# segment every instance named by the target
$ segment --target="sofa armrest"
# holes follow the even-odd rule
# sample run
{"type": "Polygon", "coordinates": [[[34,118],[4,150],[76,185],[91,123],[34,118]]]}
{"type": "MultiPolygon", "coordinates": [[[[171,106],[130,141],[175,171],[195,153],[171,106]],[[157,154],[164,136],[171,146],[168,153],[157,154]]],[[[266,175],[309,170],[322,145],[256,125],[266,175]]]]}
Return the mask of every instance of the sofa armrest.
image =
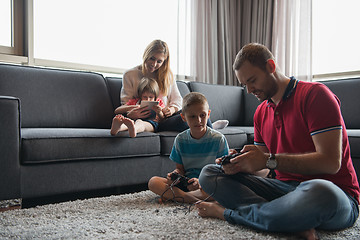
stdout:
{"type": "Polygon", "coordinates": [[[0,159],[0,200],[19,198],[21,197],[20,174],[20,100],[16,98],[12,97],[4,96],[0,96],[0,150],[1,154],[0,159]]]}

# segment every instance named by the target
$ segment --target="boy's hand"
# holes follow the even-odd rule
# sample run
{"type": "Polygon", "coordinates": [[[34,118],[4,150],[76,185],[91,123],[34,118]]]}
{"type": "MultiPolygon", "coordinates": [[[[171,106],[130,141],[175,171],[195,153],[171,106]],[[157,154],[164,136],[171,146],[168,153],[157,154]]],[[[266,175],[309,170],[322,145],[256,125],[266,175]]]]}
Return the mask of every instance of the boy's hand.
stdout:
{"type": "Polygon", "coordinates": [[[177,169],[176,169],[171,172],[167,174],[167,179],[171,180],[171,175],[174,173],[181,174],[179,170],[177,169]]]}
{"type": "Polygon", "coordinates": [[[154,110],[156,114],[160,121],[161,120],[165,118],[165,116],[162,110],[164,109],[162,107],[158,105],[154,105],[152,108],[152,110],[154,110]]]}
{"type": "Polygon", "coordinates": [[[200,188],[200,184],[199,183],[198,178],[192,178],[187,182],[191,184],[186,187],[189,189],[189,191],[193,191],[198,189],[200,188]]]}
{"type": "Polygon", "coordinates": [[[159,105],[155,105],[152,107],[152,111],[153,110],[158,114],[163,111],[162,110],[163,108],[159,105]]]}

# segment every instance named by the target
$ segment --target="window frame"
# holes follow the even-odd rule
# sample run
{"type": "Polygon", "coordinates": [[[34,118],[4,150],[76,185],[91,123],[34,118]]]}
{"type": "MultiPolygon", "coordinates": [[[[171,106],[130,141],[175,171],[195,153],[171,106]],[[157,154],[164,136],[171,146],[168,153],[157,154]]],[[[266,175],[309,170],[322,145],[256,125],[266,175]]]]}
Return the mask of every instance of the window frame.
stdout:
{"type": "Polygon", "coordinates": [[[4,59],[8,61],[17,62],[23,63],[25,59],[23,57],[25,56],[24,51],[24,28],[27,24],[24,24],[25,9],[24,6],[25,0],[11,0],[11,7],[12,15],[11,19],[12,37],[11,35],[12,42],[11,47],[7,46],[0,46],[0,53],[1,55],[0,60],[4,59]],[[21,56],[18,58],[15,56],[21,56]]]}
{"type": "MultiPolygon", "coordinates": [[[[105,75],[108,74],[122,75],[126,69],[102,66],[58,61],[45,59],[34,58],[34,19],[33,12],[34,0],[12,0],[12,47],[4,46],[0,46],[0,62],[5,63],[9,63],[33,66],[53,67],[57,68],[99,72],[105,75]]],[[[360,69],[359,71],[339,72],[335,73],[317,74],[313,75],[313,81],[319,81],[329,79],[337,79],[353,77],[360,77],[360,69]]],[[[176,75],[176,79],[194,79],[190,76],[176,75]]]]}

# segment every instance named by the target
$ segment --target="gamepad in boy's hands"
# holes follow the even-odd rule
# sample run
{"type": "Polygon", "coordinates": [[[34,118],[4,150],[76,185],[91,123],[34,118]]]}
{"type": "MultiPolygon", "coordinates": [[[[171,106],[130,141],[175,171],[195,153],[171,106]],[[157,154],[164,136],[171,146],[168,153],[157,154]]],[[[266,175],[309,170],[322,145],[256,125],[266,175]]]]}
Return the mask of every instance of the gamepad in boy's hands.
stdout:
{"type": "Polygon", "coordinates": [[[172,181],[174,181],[178,180],[178,181],[186,186],[190,185],[192,183],[189,183],[190,178],[187,177],[180,174],[176,172],[172,172],[174,173],[171,173],[170,177],[172,181]]]}
{"type": "Polygon", "coordinates": [[[243,154],[239,152],[237,153],[236,153],[228,155],[223,156],[221,159],[220,165],[224,165],[229,164],[231,159],[235,158],[235,157],[240,155],[243,154]]]}

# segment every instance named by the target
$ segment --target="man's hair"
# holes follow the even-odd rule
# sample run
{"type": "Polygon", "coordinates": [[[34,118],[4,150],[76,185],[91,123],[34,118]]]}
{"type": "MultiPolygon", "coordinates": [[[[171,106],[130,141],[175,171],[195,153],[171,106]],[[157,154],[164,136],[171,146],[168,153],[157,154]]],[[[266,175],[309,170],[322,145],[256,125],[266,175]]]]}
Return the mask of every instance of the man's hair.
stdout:
{"type": "Polygon", "coordinates": [[[144,77],[143,77],[140,82],[138,86],[137,93],[139,98],[141,98],[142,94],[145,92],[149,92],[155,95],[155,101],[159,95],[159,87],[155,79],[144,77]]]}
{"type": "Polygon", "coordinates": [[[244,62],[248,61],[254,66],[258,67],[264,71],[266,71],[266,64],[269,59],[274,59],[273,55],[267,47],[261,44],[257,43],[250,43],[246,45],[237,53],[233,66],[233,70],[239,70],[244,63],[244,62]]]}
{"type": "Polygon", "coordinates": [[[190,92],[183,98],[182,107],[182,113],[185,114],[190,106],[197,104],[201,104],[206,105],[207,108],[209,108],[209,105],[207,100],[205,96],[202,94],[198,92],[190,92]]]}

